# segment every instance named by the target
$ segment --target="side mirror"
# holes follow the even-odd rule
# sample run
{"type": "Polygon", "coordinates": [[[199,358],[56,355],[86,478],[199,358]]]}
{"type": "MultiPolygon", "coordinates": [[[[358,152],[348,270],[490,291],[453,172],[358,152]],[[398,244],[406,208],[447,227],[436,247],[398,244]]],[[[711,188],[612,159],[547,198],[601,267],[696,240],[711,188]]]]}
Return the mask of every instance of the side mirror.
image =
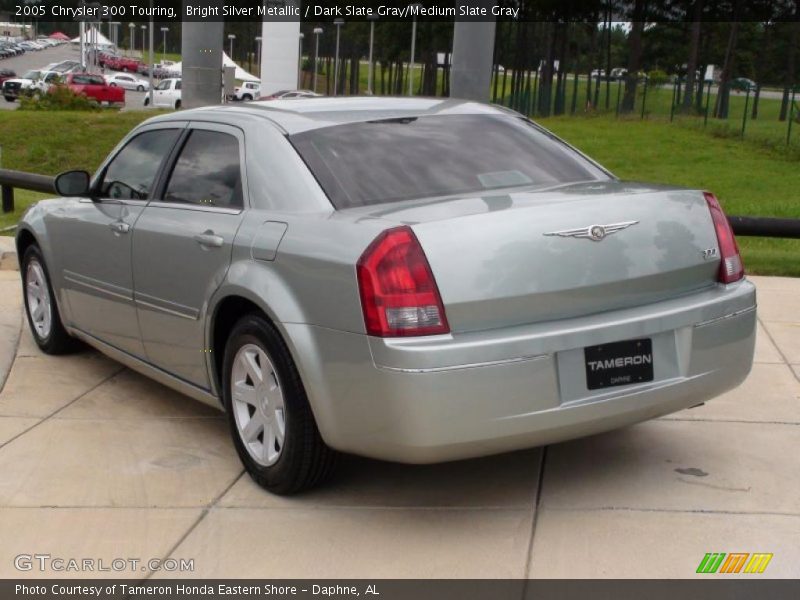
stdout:
{"type": "Polygon", "coordinates": [[[68,197],[81,196],[85,196],[89,195],[89,190],[90,176],[88,172],[79,170],[69,171],[59,174],[55,179],[55,188],[57,193],[61,196],[68,197]]]}

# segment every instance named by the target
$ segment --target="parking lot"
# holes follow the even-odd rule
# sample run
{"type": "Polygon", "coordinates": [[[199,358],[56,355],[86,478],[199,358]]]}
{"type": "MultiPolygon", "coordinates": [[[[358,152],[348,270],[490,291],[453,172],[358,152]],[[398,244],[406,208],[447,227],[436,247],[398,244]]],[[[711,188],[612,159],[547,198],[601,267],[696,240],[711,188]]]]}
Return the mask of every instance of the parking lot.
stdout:
{"type": "MultiPolygon", "coordinates": [[[[40,69],[51,63],[67,60],[79,60],[80,54],[78,47],[68,43],[59,46],[35,52],[28,52],[19,56],[0,60],[0,67],[11,69],[16,72],[17,76],[22,76],[27,70],[40,69]]],[[[144,110],[144,99],[147,92],[139,92],[131,90],[125,90],[125,110],[144,110]]],[[[18,102],[8,102],[0,97],[0,109],[9,110],[14,110],[19,106],[18,102]]],[[[107,69],[106,74],[114,73],[107,69]]]]}
{"type": "MultiPolygon", "coordinates": [[[[92,351],[66,357],[46,357],[35,346],[23,322],[18,272],[5,270],[0,272],[0,524],[5,539],[0,555],[0,577],[78,576],[82,573],[17,571],[14,556],[44,552],[55,557],[91,557],[109,562],[117,557],[193,559],[195,577],[439,577],[443,578],[692,577],[707,552],[763,552],[775,554],[763,575],[717,575],[721,577],[797,577],[800,573],[800,474],[795,453],[800,444],[800,323],[797,308],[800,280],[755,277],[759,295],[759,320],[756,362],[746,384],[706,405],[618,431],[529,451],[435,466],[404,466],[346,457],[333,483],[293,499],[270,496],[243,474],[222,415],[134,373],[92,351]]],[[[134,572],[104,572],[103,576],[142,577],[163,575],[138,566],[134,572]]]]}

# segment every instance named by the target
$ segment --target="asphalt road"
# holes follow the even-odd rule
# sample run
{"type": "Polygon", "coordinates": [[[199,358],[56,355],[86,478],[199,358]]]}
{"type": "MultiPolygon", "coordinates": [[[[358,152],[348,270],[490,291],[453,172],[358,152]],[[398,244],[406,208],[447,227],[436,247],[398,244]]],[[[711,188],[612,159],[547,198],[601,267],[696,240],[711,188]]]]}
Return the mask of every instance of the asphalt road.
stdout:
{"type": "MultiPolygon", "coordinates": [[[[36,52],[27,52],[20,56],[0,60],[0,68],[6,68],[14,70],[20,76],[30,69],[40,69],[51,63],[66,60],[79,60],[79,50],[70,44],[65,44],[60,46],[49,48],[36,52]]],[[[137,110],[144,109],[144,99],[147,93],[126,90],[125,97],[126,105],[123,110],[137,110]]],[[[0,97],[0,109],[7,110],[14,110],[19,106],[18,102],[8,102],[0,97]]],[[[105,74],[113,73],[114,71],[107,70],[105,74]]]]}

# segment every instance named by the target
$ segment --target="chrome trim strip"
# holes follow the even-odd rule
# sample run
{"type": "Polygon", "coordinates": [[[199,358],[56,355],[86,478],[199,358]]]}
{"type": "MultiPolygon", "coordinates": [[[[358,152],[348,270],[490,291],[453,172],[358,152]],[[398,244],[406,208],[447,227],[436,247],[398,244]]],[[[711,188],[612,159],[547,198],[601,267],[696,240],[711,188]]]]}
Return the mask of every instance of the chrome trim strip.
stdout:
{"type": "MultiPolygon", "coordinates": [[[[186,308],[193,312],[190,313],[172,309],[150,302],[140,299],[143,294],[137,293],[135,300],[136,304],[162,312],[189,320],[197,320],[199,317],[200,311],[198,310],[186,308]]],[[[163,303],[167,301],[160,300],[153,298],[153,299],[163,303]]]]}
{"type": "Polygon", "coordinates": [[[127,367],[155,380],[160,383],[196,400],[222,411],[224,410],[220,400],[213,394],[195,385],[185,381],[120,349],[110,345],[79,329],[70,328],[71,333],[96,349],[127,367]]]}
{"type": "Polygon", "coordinates": [[[496,366],[526,362],[530,362],[550,358],[552,354],[543,354],[539,355],[518,357],[500,360],[441,367],[424,368],[416,369],[392,367],[383,365],[375,365],[379,369],[393,372],[412,373],[432,373],[462,370],[476,368],[496,366]]]}
{"type": "Polygon", "coordinates": [[[189,203],[166,202],[156,199],[154,199],[148,202],[147,208],[159,208],[183,210],[189,210],[203,212],[208,212],[226,214],[237,215],[243,213],[243,208],[234,208],[211,206],[189,203]]]}
{"type": "Polygon", "coordinates": [[[83,286],[113,297],[122,299],[130,302],[133,301],[133,296],[130,290],[99,281],[64,269],[62,273],[65,280],[75,284],[83,286]],[[120,291],[113,291],[108,288],[113,288],[120,291]]]}
{"type": "Polygon", "coordinates": [[[753,306],[746,309],[741,310],[722,316],[698,323],[693,326],[696,328],[702,327],[714,324],[724,320],[740,316],[751,312],[755,312],[757,307],[753,306]]]}

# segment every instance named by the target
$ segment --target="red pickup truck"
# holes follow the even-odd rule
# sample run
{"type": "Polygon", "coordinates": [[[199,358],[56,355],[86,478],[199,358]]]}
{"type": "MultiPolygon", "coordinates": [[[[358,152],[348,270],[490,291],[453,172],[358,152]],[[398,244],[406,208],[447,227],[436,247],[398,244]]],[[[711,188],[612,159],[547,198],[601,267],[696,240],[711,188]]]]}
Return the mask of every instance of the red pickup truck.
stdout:
{"type": "Polygon", "coordinates": [[[140,67],[143,63],[137,59],[117,56],[111,56],[103,59],[103,65],[107,68],[118,71],[137,73],[140,67]]]}
{"type": "Polygon", "coordinates": [[[96,75],[84,73],[69,73],[64,75],[58,85],[64,85],[77,94],[86,96],[102,105],[115,106],[123,107],[125,104],[125,92],[124,88],[108,85],[104,78],[100,75],[96,75]]]}

